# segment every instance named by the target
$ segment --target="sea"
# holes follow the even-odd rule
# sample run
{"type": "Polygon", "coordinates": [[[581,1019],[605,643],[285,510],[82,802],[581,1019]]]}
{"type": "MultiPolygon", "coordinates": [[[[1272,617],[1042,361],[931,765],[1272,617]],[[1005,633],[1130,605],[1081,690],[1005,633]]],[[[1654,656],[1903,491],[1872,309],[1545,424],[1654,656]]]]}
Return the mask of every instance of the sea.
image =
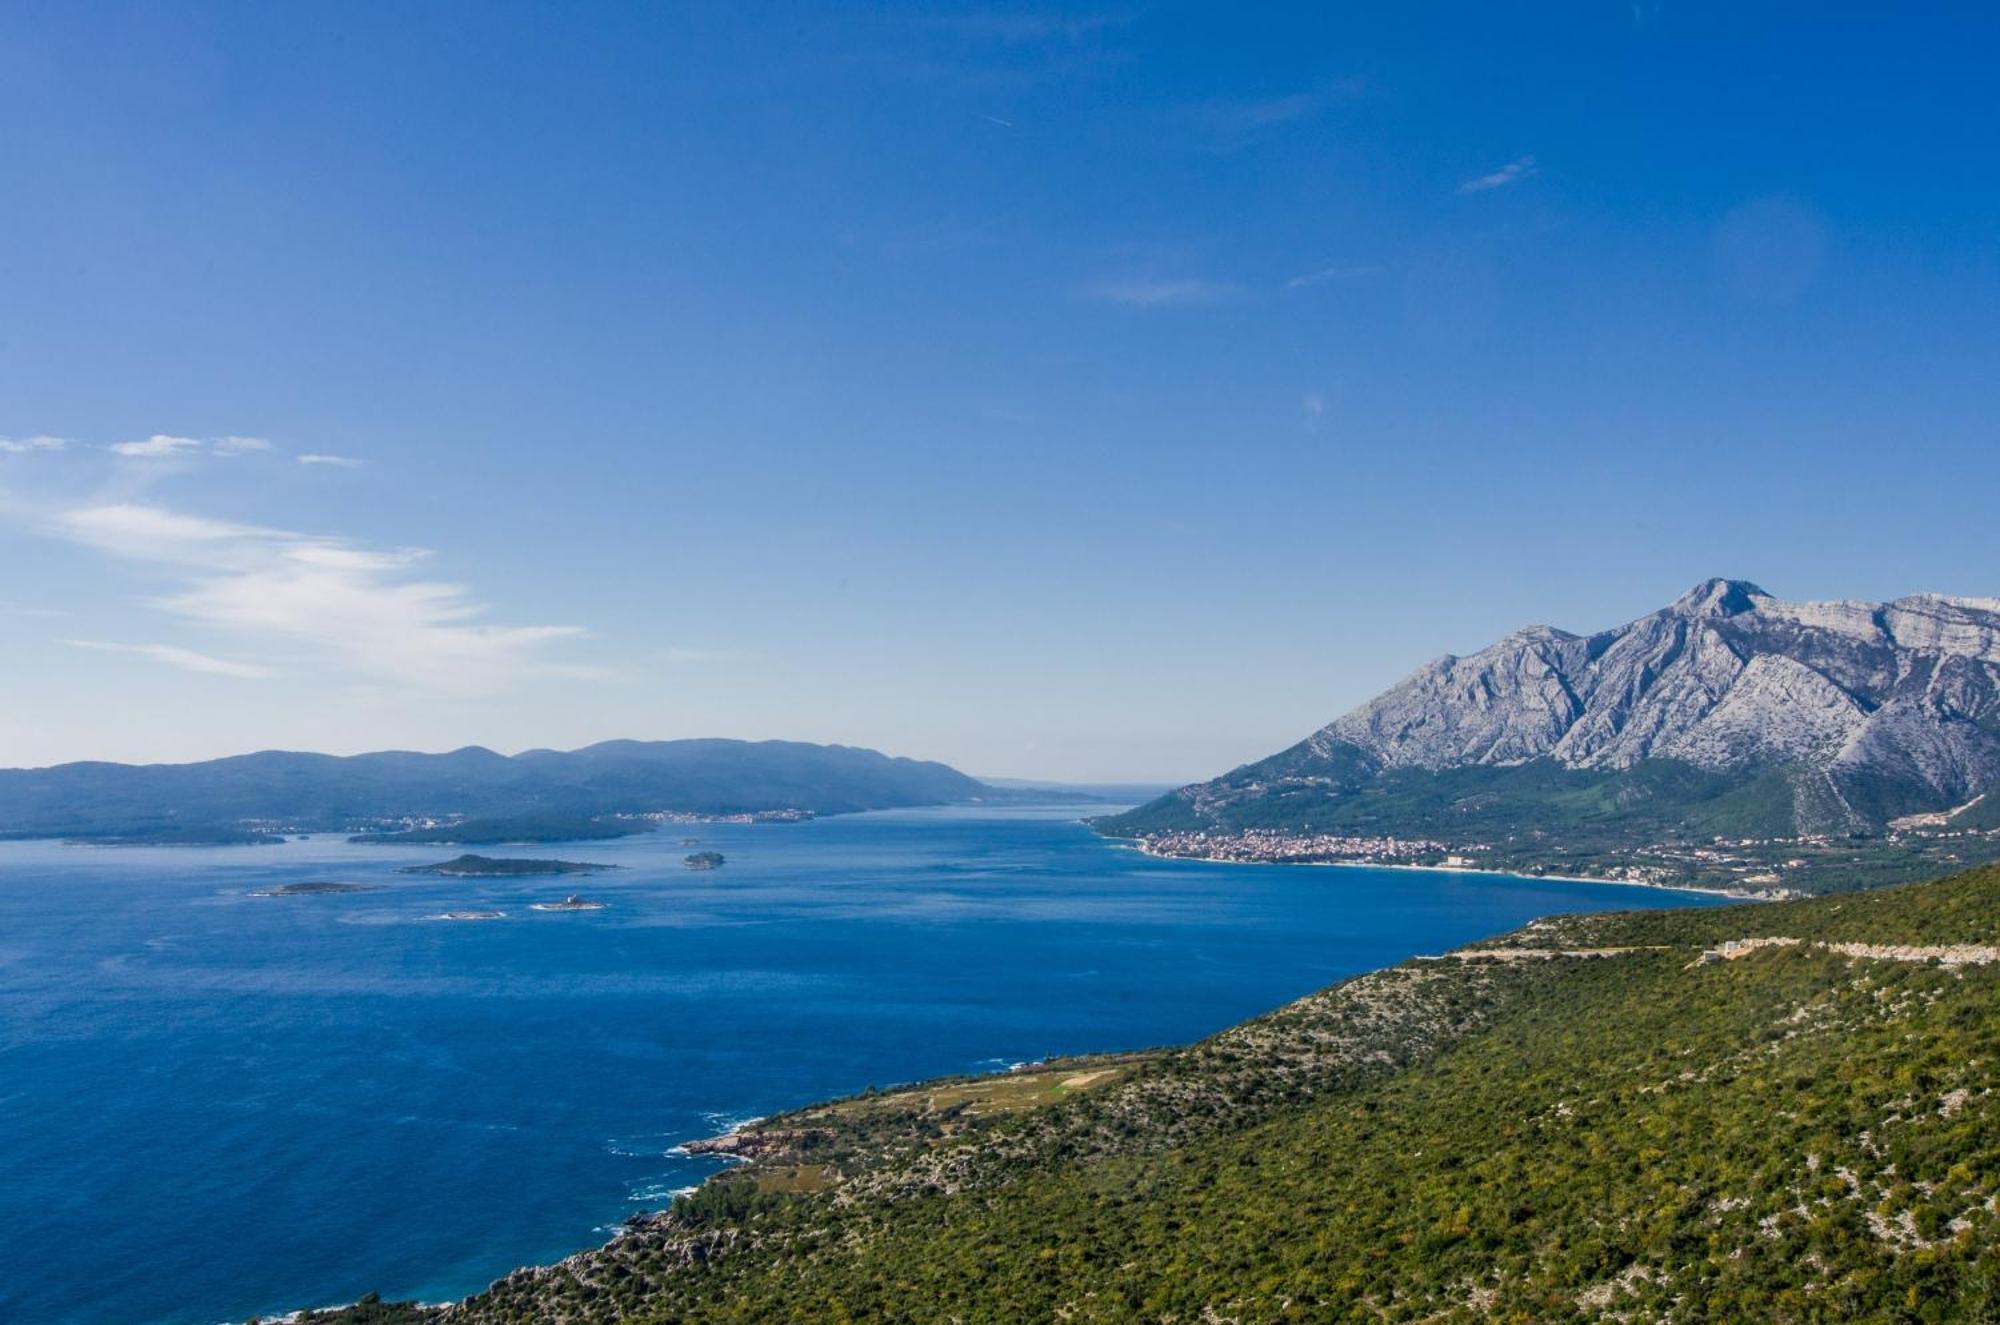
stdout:
{"type": "Polygon", "coordinates": [[[211,1325],[360,1297],[456,1299],[521,1264],[549,1261],[602,1241],[630,1214],[659,1207],[718,1167],[676,1147],[770,1112],[877,1086],[1067,1054],[1188,1042],[1353,974],[1564,912],[1711,904],[1697,895],[1631,887],[1425,871],[1161,861],[1090,833],[1074,805],[902,810],[766,825],[673,825],[637,838],[485,852],[617,864],[590,878],[461,879],[399,873],[459,849],[355,844],[331,835],[261,847],[94,847],[42,842],[0,842],[0,1320],[48,1325],[211,1325]],[[294,883],[359,883],[370,891],[259,896],[294,883]],[[601,910],[533,911],[572,892],[605,902],[601,910]],[[681,863],[695,849],[724,853],[722,868],[693,872],[681,863]],[[449,912],[500,912],[489,920],[438,919],[449,912]]]}

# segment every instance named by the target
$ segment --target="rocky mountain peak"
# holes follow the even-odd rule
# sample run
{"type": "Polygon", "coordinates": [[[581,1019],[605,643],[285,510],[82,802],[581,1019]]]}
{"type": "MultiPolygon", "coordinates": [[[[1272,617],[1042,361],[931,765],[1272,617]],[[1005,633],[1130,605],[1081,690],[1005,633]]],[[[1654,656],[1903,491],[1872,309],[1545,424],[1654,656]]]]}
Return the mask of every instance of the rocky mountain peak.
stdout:
{"type": "Polygon", "coordinates": [[[1440,771],[1471,766],[1502,767],[1546,760],[1570,769],[1621,770],[1665,758],[1717,773],[1777,773],[1795,788],[1799,823],[1841,828],[1874,824],[1892,815],[1955,805],[2000,785],[2000,620],[1983,600],[1917,595],[1890,603],[1781,601],[1748,581],[1714,578],[1695,586],[1668,607],[1586,638],[1544,626],[1522,629],[1472,655],[1443,657],[1316,734],[1311,748],[1323,755],[1344,745],[1376,768],[1440,771]]]}
{"type": "Polygon", "coordinates": [[[1693,587],[1673,603],[1667,610],[1675,615],[1692,618],[1733,616],[1756,610],[1764,602],[1773,601],[1771,595],[1752,582],[1712,577],[1693,587]]]}

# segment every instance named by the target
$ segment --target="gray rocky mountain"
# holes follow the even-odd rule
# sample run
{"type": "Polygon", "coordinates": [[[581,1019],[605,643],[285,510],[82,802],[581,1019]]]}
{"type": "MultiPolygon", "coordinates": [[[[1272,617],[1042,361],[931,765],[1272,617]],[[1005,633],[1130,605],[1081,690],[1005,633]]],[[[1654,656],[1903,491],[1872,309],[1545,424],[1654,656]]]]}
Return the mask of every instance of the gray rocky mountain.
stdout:
{"type": "Polygon", "coordinates": [[[1207,783],[1182,789],[1134,813],[1139,827],[1283,827],[1302,816],[1354,824],[1349,801],[1394,786],[1368,827],[1395,829],[1393,805],[1435,809],[1431,801],[1463,791],[1485,799],[1575,794],[1580,789],[1644,807],[1664,824],[1681,808],[1699,807],[1695,820],[1764,832],[1861,832],[1912,814],[1947,815],[2000,786],[2000,599],[1916,595],[1889,602],[1785,602],[1746,582],[1717,579],[1700,584],[1669,606],[1620,627],[1586,636],[1541,626],[1521,630],[1468,657],[1443,656],[1285,752],[1207,783]],[[1461,777],[1426,801],[1422,776],[1456,770],[1491,770],[1492,776],[1461,777]]]}

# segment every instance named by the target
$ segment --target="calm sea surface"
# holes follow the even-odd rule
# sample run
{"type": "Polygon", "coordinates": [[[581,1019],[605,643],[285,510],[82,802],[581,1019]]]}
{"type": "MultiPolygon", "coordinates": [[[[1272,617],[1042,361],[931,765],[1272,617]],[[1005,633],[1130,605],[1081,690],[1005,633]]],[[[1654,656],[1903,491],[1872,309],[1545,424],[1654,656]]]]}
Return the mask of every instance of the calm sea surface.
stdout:
{"type": "Polygon", "coordinates": [[[115,849],[0,842],[0,1320],[62,1325],[208,1324],[361,1295],[460,1297],[520,1263],[550,1260],[601,1240],[616,1222],[712,1172],[713,1164],[668,1153],[675,1143],[759,1114],[876,1084],[996,1067],[1040,1055],[1185,1042],[1348,975],[1564,911],[1699,904],[1707,899],[1640,889],[1416,872],[1158,862],[1094,838],[1068,810],[945,810],[854,815],[798,825],[673,828],[642,838],[529,852],[626,866],[589,880],[454,880],[397,874],[397,867],[456,855],[455,849],[358,847],[332,836],[256,849],[115,849]],[[381,892],[258,898],[254,890],[302,880],[380,884],[381,892]],[[576,889],[610,904],[596,913],[537,913],[526,908],[576,889]],[[681,869],[684,835],[728,856],[713,874],[681,869]],[[502,920],[451,923],[430,918],[456,908],[506,911],[502,920]]]}

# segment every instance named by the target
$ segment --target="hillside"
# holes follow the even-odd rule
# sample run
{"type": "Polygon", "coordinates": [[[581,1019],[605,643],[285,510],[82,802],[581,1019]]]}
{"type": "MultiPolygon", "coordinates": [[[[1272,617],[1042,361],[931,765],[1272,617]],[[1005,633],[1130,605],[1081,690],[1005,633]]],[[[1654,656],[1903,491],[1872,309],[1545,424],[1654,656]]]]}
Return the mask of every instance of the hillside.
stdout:
{"type": "MultiPolygon", "coordinates": [[[[1905,878],[2000,854],[1984,795],[2000,787],[2000,600],[1917,596],[1886,603],[1786,603],[1743,581],[1709,580],[1658,612],[1593,636],[1531,626],[1467,658],[1446,656],[1283,752],[1098,822],[1103,832],[1164,839],[1168,854],[1218,854],[1206,844],[1169,835],[1237,836],[1247,833],[1422,840],[1404,854],[1416,864],[1465,853],[1483,865],[1710,884],[1733,881],[1678,848],[1728,839],[1750,849],[1735,876],[1782,875],[1795,858],[1847,880],[1905,878]]],[[[1320,856],[1383,855],[1379,845],[1349,852],[1332,840],[1320,856]]]]}
{"type": "Polygon", "coordinates": [[[599,1250],[509,1277],[446,1312],[382,1303],[312,1321],[367,1322],[1165,1321],[1994,1320],[2000,1308],[2000,868],[1933,883],[1776,905],[1564,917],[1462,950],[1358,977],[1186,1049],[1072,1060],[996,1077],[945,1080],[803,1109],[712,1144],[747,1160],[599,1250]]]}
{"type": "Polygon", "coordinates": [[[180,765],[69,764],[39,769],[0,770],[0,834],[152,836],[181,827],[252,826],[338,830],[399,821],[471,818],[520,821],[654,813],[739,814],[784,810],[826,814],[966,800],[987,794],[983,784],[943,764],[890,757],[868,749],[777,741],[683,740],[659,742],[610,741],[567,752],[540,750],[509,757],[475,746],[444,754],[382,752],[346,757],[275,751],[180,765]]]}

